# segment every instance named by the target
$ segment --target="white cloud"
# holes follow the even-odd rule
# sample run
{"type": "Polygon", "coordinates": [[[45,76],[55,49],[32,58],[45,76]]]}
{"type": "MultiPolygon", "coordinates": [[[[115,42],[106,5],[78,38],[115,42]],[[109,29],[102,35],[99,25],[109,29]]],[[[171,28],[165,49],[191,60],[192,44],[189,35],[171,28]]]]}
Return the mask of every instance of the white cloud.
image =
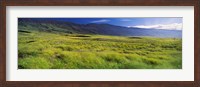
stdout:
{"type": "Polygon", "coordinates": [[[151,28],[156,29],[160,29],[173,30],[182,30],[182,23],[175,23],[171,24],[164,24],[150,25],[144,25],[130,26],[127,27],[131,27],[142,28],[149,29],[153,29],[151,28]]]}
{"type": "Polygon", "coordinates": [[[101,22],[105,23],[103,22],[109,22],[110,20],[103,19],[101,20],[92,21],[91,23],[103,23],[101,22]]]}

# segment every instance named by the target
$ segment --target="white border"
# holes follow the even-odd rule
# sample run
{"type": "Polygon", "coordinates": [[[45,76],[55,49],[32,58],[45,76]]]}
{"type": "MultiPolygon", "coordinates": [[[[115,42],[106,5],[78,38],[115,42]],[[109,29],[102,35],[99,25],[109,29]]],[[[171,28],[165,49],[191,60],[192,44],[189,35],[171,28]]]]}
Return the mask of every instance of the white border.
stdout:
{"type": "Polygon", "coordinates": [[[7,37],[7,47],[6,76],[6,80],[9,81],[194,81],[194,6],[108,6],[110,7],[102,6],[56,6],[36,6],[7,6],[6,11],[7,19],[6,17],[7,37]],[[183,59],[183,65],[182,69],[119,69],[121,70],[115,69],[55,69],[49,70],[45,69],[31,70],[32,69],[24,70],[17,70],[17,17],[183,17],[183,55],[182,53],[183,59]]]}

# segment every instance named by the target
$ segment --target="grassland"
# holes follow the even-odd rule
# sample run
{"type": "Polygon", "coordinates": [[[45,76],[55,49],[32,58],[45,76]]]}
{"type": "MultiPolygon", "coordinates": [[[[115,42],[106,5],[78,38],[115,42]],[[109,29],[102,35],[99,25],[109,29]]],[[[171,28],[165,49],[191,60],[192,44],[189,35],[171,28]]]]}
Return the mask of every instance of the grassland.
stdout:
{"type": "Polygon", "coordinates": [[[117,36],[95,35],[69,34],[61,33],[51,33],[35,31],[29,31],[19,31],[18,36],[18,68],[21,69],[178,69],[182,68],[182,40],[173,38],[163,38],[141,37],[129,37],[117,36]]]}

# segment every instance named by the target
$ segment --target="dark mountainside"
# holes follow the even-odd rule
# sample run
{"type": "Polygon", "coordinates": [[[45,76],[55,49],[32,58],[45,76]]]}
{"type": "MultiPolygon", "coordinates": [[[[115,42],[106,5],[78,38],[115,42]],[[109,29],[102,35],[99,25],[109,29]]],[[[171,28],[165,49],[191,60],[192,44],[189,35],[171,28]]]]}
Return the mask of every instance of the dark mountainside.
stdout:
{"type": "Polygon", "coordinates": [[[107,24],[97,24],[93,23],[89,24],[78,24],[70,22],[59,21],[42,19],[26,18],[19,18],[18,21],[18,27],[19,31],[28,30],[35,30],[49,32],[53,32],[57,33],[62,32],[72,34],[95,34],[106,35],[123,36],[148,36],[166,38],[182,38],[182,31],[180,30],[168,30],[150,29],[149,29],[131,28],[119,26],[107,24]]]}

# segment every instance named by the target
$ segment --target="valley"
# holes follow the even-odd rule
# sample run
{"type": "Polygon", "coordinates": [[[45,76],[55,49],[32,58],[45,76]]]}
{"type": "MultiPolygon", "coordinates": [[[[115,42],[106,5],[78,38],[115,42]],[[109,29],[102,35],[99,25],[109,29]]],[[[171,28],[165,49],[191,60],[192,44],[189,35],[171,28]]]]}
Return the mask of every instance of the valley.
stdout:
{"type": "Polygon", "coordinates": [[[41,20],[19,19],[18,30],[18,68],[21,69],[182,69],[182,46],[181,31],[158,30],[138,29],[130,29],[123,27],[106,24],[88,24],[84,25],[64,22],[41,20]]]}

